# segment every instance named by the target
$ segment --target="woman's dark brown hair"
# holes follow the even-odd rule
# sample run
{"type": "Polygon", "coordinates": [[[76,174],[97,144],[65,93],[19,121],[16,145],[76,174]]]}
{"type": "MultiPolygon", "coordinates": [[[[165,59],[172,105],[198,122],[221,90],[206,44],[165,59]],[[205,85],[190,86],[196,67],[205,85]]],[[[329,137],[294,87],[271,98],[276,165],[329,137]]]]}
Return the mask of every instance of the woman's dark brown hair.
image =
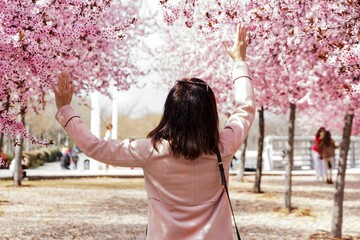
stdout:
{"type": "Polygon", "coordinates": [[[324,139],[322,141],[322,143],[321,141],[322,146],[326,146],[327,147],[331,146],[332,142],[331,133],[329,131],[325,131],[324,139]]]}
{"type": "Polygon", "coordinates": [[[194,78],[180,80],[170,91],[165,103],[163,116],[158,126],[147,135],[151,140],[155,149],[158,143],[163,139],[167,140],[170,145],[171,153],[176,157],[182,156],[190,160],[194,160],[204,154],[214,154],[219,141],[219,134],[218,127],[219,121],[214,93],[210,87],[203,80],[194,78]]]}
{"type": "Polygon", "coordinates": [[[323,132],[327,131],[326,130],[324,127],[320,127],[317,132],[316,135],[317,139],[318,138],[320,137],[320,133],[323,132]]]}

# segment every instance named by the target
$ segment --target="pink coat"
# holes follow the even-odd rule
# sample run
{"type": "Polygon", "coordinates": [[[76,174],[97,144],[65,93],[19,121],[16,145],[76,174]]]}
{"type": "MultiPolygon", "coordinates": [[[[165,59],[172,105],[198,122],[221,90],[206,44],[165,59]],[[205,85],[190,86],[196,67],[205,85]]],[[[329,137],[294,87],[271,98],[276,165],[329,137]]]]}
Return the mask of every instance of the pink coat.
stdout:
{"type": "MultiPolygon", "coordinates": [[[[143,168],[148,201],[148,230],[147,239],[172,239],[190,240],[201,239],[213,240],[227,239],[233,239],[232,224],[229,205],[220,177],[216,155],[203,156],[193,162],[180,157],[175,159],[169,152],[169,144],[165,139],[158,148],[158,151],[154,150],[150,139],[144,139],[132,141],[126,140],[105,140],[95,137],[84,124],[77,114],[68,104],[58,110],[56,118],[70,136],[78,147],[88,156],[99,161],[116,166],[127,167],[139,167],[143,168]]],[[[251,81],[247,78],[240,76],[249,76],[247,63],[243,62],[236,62],[233,71],[233,80],[237,79],[234,83],[236,106],[224,129],[220,133],[220,142],[219,147],[224,165],[227,180],[231,160],[234,154],[240,147],[247,135],[252,124],[255,114],[255,106],[253,89],[251,81]]]]}

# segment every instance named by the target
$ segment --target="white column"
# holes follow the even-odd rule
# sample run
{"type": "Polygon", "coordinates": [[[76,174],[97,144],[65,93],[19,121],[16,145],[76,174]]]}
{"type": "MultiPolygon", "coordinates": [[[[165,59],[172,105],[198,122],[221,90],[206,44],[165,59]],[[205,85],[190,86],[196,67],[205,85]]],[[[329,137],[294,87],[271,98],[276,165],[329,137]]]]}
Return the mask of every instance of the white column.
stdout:
{"type": "Polygon", "coordinates": [[[272,138],[271,136],[267,136],[264,138],[263,163],[263,170],[268,171],[273,169],[272,159],[271,158],[273,150],[273,145],[272,138]]]}
{"type": "Polygon", "coordinates": [[[96,91],[91,94],[91,124],[90,122],[91,128],[90,126],[91,131],[96,137],[100,138],[100,105],[99,92],[96,91]]]}
{"type": "MultiPolygon", "coordinates": [[[[90,129],[91,131],[96,137],[101,138],[100,133],[101,120],[100,101],[100,93],[96,91],[94,91],[91,95],[91,116],[90,129]]],[[[99,169],[104,169],[104,164],[100,162],[92,160],[91,158],[90,163],[90,169],[98,170],[99,169]]]]}
{"type": "Polygon", "coordinates": [[[112,103],[112,124],[113,126],[111,134],[111,138],[114,139],[118,139],[118,101],[117,96],[118,92],[116,86],[113,85],[113,91],[112,98],[113,96],[112,103]]]}

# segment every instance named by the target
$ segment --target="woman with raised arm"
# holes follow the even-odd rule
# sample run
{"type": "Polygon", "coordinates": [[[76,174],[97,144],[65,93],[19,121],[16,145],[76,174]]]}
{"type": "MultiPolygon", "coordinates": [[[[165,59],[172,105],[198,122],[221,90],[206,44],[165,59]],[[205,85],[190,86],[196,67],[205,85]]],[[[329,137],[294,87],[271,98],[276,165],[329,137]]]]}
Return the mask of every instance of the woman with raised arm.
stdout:
{"type": "Polygon", "coordinates": [[[109,139],[108,141],[95,137],[84,124],[79,116],[70,105],[73,93],[73,88],[68,74],[64,73],[60,74],[57,86],[53,86],[58,110],[56,118],[73,140],[76,145],[88,156],[102,162],[116,166],[129,167],[139,167],[143,168],[148,201],[148,218],[147,239],[192,239],[233,239],[230,206],[220,176],[216,152],[220,153],[225,171],[225,182],[228,182],[228,172],[232,158],[246,137],[252,124],[255,113],[254,95],[248,67],[245,61],[247,44],[247,35],[245,27],[238,25],[234,45],[230,47],[225,46],[228,53],[235,62],[232,77],[234,88],[236,105],[224,129],[219,132],[219,122],[215,98],[212,90],[208,84],[200,79],[196,78],[183,79],[176,82],[167,97],[162,118],[158,126],[150,132],[147,139],[136,140],[132,141],[127,140],[121,141],[109,139]]]}

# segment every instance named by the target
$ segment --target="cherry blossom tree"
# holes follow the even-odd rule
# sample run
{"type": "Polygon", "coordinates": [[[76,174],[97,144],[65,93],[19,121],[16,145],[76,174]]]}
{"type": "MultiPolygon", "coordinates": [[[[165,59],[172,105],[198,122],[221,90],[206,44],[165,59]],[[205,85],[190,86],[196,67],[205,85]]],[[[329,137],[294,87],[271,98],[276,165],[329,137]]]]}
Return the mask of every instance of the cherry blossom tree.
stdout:
{"type": "MultiPolygon", "coordinates": [[[[263,37],[264,43],[269,47],[265,49],[271,49],[276,41],[277,31],[275,27],[278,21],[286,21],[289,32],[289,40],[298,43],[304,39],[310,37],[320,43],[321,48],[318,56],[324,60],[331,57],[330,62],[334,63],[341,72],[350,72],[351,69],[359,71],[358,58],[358,48],[359,14],[360,2],[355,0],[345,1],[330,1],[326,0],[314,1],[315,0],[305,1],[283,0],[279,1],[269,0],[257,1],[253,0],[245,1],[234,1],[218,0],[214,1],[190,0],[183,1],[167,0],[159,0],[163,10],[164,21],[171,25],[179,18],[189,27],[195,26],[205,33],[213,32],[222,27],[223,23],[243,22],[253,30],[253,34],[259,37],[263,37]]],[[[284,45],[286,50],[291,50],[291,46],[284,45]]]]}
{"type": "MultiPolygon", "coordinates": [[[[346,84],[341,86],[335,87],[318,93],[318,97],[322,95],[314,107],[313,111],[317,111],[313,120],[318,120],[323,121],[326,128],[338,129],[342,128],[343,130],[342,142],[340,152],[337,176],[335,185],[334,202],[331,230],[331,234],[335,237],[341,237],[342,233],[343,211],[343,207],[344,193],[348,151],[350,146],[350,138],[352,134],[352,129],[354,129],[354,133],[358,134],[358,126],[354,126],[359,123],[354,124],[354,119],[359,119],[359,113],[360,106],[358,96],[358,92],[349,85],[346,84]]],[[[352,77],[356,78],[356,74],[352,77]]]]}
{"type": "MultiPolygon", "coordinates": [[[[357,85],[359,81],[360,61],[359,57],[360,1],[294,1],[290,0],[280,1],[267,0],[259,2],[250,0],[245,4],[239,1],[232,2],[219,0],[210,3],[202,1],[160,1],[163,8],[165,22],[173,25],[179,17],[189,29],[194,26],[207,36],[213,35],[226,24],[237,22],[243,22],[249,27],[254,51],[258,59],[250,62],[261,67],[254,69],[253,73],[258,99],[259,106],[264,106],[275,112],[285,112],[290,108],[289,146],[288,151],[289,160],[287,167],[285,206],[291,210],[291,173],[293,158],[293,146],[295,110],[304,110],[313,104],[320,106],[319,102],[324,102],[330,98],[340,100],[346,107],[346,113],[344,133],[344,139],[348,139],[351,133],[348,129],[353,121],[351,117],[358,107],[358,92],[353,91],[351,96],[333,90],[337,88],[351,90],[348,86],[357,85]]],[[[339,229],[332,233],[338,237],[342,235],[339,229]]],[[[345,158],[346,147],[343,147],[342,152],[345,158]]],[[[343,188],[343,184],[339,184],[339,189],[343,188]]],[[[318,110],[325,111],[326,107],[318,110]]]]}
{"type": "Polygon", "coordinates": [[[135,81],[136,75],[142,73],[140,69],[134,67],[136,62],[131,56],[131,44],[126,45],[125,40],[129,30],[135,35],[144,30],[136,31],[134,26],[137,20],[136,15],[140,4],[132,3],[125,4],[118,1],[114,3],[107,0],[98,1],[92,0],[85,1],[71,0],[46,0],[40,1],[28,0],[24,1],[10,0],[0,0],[0,95],[3,101],[0,107],[0,124],[2,133],[9,134],[11,138],[20,133],[34,142],[47,145],[52,142],[37,140],[26,132],[22,123],[15,118],[20,114],[19,105],[25,106],[25,112],[31,110],[37,112],[45,106],[45,97],[51,84],[56,78],[59,71],[67,71],[72,73],[77,92],[84,94],[95,89],[107,94],[110,78],[119,89],[128,89],[135,81]]]}
{"type": "MultiPolygon", "coordinates": [[[[0,0],[0,97],[3,101],[0,107],[0,130],[2,134],[6,134],[13,138],[17,136],[16,143],[17,147],[15,165],[20,166],[21,156],[22,139],[27,138],[34,143],[46,145],[52,144],[52,140],[38,140],[25,130],[24,119],[26,112],[33,111],[37,113],[45,107],[46,102],[45,97],[51,85],[56,79],[60,71],[66,71],[71,73],[77,94],[84,97],[91,91],[96,90],[110,97],[109,89],[110,83],[120,90],[127,90],[132,85],[136,83],[137,76],[142,75],[147,71],[137,65],[137,54],[133,47],[137,45],[137,37],[145,35],[145,29],[148,25],[144,18],[141,27],[136,24],[141,2],[129,2],[102,0],[88,0],[84,1],[74,0],[28,0],[24,1],[12,0],[0,0]],[[18,120],[20,115],[22,120],[18,120]]],[[[17,168],[13,183],[17,186],[21,184],[20,167],[17,168]]]]}

